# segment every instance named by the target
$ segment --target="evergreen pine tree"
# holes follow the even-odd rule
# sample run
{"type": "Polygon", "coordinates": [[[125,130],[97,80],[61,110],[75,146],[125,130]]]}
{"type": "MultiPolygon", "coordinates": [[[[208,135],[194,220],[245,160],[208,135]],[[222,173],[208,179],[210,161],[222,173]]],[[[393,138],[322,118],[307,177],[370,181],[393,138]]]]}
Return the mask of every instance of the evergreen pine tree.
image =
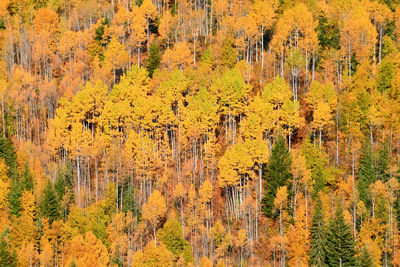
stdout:
{"type": "Polygon", "coordinates": [[[369,185],[374,182],[375,178],[375,172],[372,147],[369,141],[366,141],[363,145],[359,162],[358,175],[359,178],[358,189],[360,195],[360,199],[367,205],[370,203],[369,190],[369,185]]]}
{"type": "Polygon", "coordinates": [[[74,197],[73,180],[72,167],[69,161],[67,161],[64,166],[58,169],[57,175],[56,179],[54,183],[54,190],[60,205],[60,215],[66,216],[69,214],[70,208],[71,203],[74,203],[74,197]],[[67,201],[62,205],[61,206],[62,201],[67,201]],[[63,198],[67,194],[66,199],[63,198]]]}
{"type": "Polygon", "coordinates": [[[11,250],[8,243],[4,238],[5,237],[1,237],[0,242],[0,266],[11,266],[9,267],[17,266],[17,259],[15,251],[11,251],[11,250]]]}
{"type": "Polygon", "coordinates": [[[123,262],[124,258],[123,259],[122,254],[119,249],[119,246],[117,246],[113,255],[112,256],[111,262],[115,264],[113,266],[123,267],[124,265],[124,260],[123,262]]]}
{"type": "Polygon", "coordinates": [[[392,57],[388,56],[383,59],[379,67],[379,71],[378,75],[376,79],[377,81],[377,88],[380,92],[384,92],[390,90],[391,88],[392,81],[394,78],[396,74],[396,69],[395,64],[393,61],[392,57]]]}
{"type": "Polygon", "coordinates": [[[23,177],[19,177],[17,170],[17,163],[16,161],[17,157],[14,146],[13,142],[9,139],[4,138],[0,137],[0,158],[4,159],[6,164],[8,167],[8,175],[11,179],[11,188],[10,192],[8,196],[9,200],[9,214],[12,216],[18,216],[21,209],[21,195],[24,190],[33,190],[33,183],[32,176],[30,172],[28,163],[25,164],[25,167],[22,176],[23,177]]]}
{"type": "Polygon", "coordinates": [[[122,211],[125,212],[125,213],[130,211],[132,214],[137,215],[135,214],[136,210],[134,193],[134,189],[132,185],[128,185],[126,189],[123,194],[123,204],[122,211]]]}
{"type": "Polygon", "coordinates": [[[323,152],[318,146],[314,146],[311,139],[313,135],[311,135],[309,140],[305,139],[302,146],[302,150],[306,159],[307,168],[311,169],[311,177],[313,181],[312,196],[313,198],[317,198],[319,191],[323,189],[326,183],[326,176],[327,176],[324,172],[328,171],[326,168],[328,161],[325,154],[323,152]]]}
{"type": "Polygon", "coordinates": [[[373,267],[374,265],[373,259],[372,258],[366,246],[364,245],[361,251],[361,254],[359,258],[359,266],[362,267],[373,267]]]}
{"type": "Polygon", "coordinates": [[[15,179],[12,179],[10,195],[9,193],[10,216],[11,215],[19,216],[19,212],[21,211],[21,198],[23,191],[32,191],[33,189],[33,181],[32,176],[29,169],[29,165],[30,164],[26,163],[24,169],[24,171],[21,178],[17,176],[15,179]]]}
{"type": "Polygon", "coordinates": [[[58,198],[61,201],[65,193],[65,180],[62,172],[59,172],[57,176],[54,184],[54,188],[58,198]]]}
{"type": "Polygon", "coordinates": [[[16,179],[17,175],[17,171],[16,166],[17,168],[16,158],[17,158],[13,142],[9,139],[7,139],[0,137],[0,158],[4,158],[5,162],[9,169],[8,170],[8,174],[11,179],[16,179]]]}
{"type": "Polygon", "coordinates": [[[21,210],[21,198],[23,190],[22,182],[21,184],[20,181],[14,180],[12,180],[11,185],[11,189],[9,195],[9,213],[10,215],[19,216],[19,214],[21,210]]]}
{"type": "Polygon", "coordinates": [[[355,243],[350,227],[345,223],[343,215],[343,209],[341,205],[339,205],[336,210],[335,216],[331,220],[328,229],[326,242],[326,263],[330,266],[334,266],[351,267],[356,266],[357,262],[355,255],[355,243]]]}
{"type": "Polygon", "coordinates": [[[288,181],[292,179],[291,170],[291,157],[283,137],[279,136],[276,140],[272,148],[271,155],[269,160],[268,165],[264,172],[265,188],[264,195],[262,201],[263,207],[263,211],[266,216],[271,217],[275,215],[273,212],[274,201],[278,188],[282,186],[287,185],[288,181]]]}
{"type": "Polygon", "coordinates": [[[146,67],[150,78],[151,77],[152,77],[155,70],[159,68],[160,62],[160,56],[159,49],[158,45],[154,42],[152,46],[149,49],[149,55],[147,61],[147,65],[146,67]]]}
{"type": "Polygon", "coordinates": [[[52,184],[48,179],[45,187],[42,193],[40,204],[40,211],[42,216],[48,218],[50,223],[54,220],[59,218],[60,214],[60,203],[58,197],[52,184]]]}
{"type": "Polygon", "coordinates": [[[33,181],[32,176],[30,171],[28,162],[26,162],[25,165],[23,175],[21,178],[21,185],[23,189],[29,191],[33,190],[33,181]]]}
{"type": "Polygon", "coordinates": [[[390,161],[388,153],[389,152],[388,149],[387,143],[386,143],[384,144],[383,144],[379,152],[377,161],[376,172],[376,179],[385,182],[387,181],[389,177],[388,172],[389,166],[389,161],[390,161]]]}
{"type": "Polygon", "coordinates": [[[66,169],[63,173],[66,186],[67,186],[71,189],[75,188],[74,187],[73,169],[72,166],[71,161],[67,161],[65,165],[66,169]]]}
{"type": "Polygon", "coordinates": [[[325,245],[326,247],[326,227],[324,219],[324,215],[323,213],[321,200],[318,198],[314,209],[314,213],[312,219],[312,225],[310,228],[311,239],[310,243],[311,247],[310,254],[310,265],[318,267],[326,266],[325,259],[326,261],[325,245]]]}
{"type": "Polygon", "coordinates": [[[316,29],[318,33],[319,44],[324,48],[332,48],[339,49],[340,47],[340,29],[331,22],[330,21],[327,17],[323,16],[321,16],[319,20],[319,23],[316,29]]]}

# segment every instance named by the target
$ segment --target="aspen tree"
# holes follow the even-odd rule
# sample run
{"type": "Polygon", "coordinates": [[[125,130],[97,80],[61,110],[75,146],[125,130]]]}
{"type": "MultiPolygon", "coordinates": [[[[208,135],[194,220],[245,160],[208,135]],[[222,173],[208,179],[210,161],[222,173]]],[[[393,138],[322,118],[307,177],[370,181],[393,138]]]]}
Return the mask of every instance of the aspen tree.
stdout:
{"type": "Polygon", "coordinates": [[[155,245],[157,245],[156,229],[160,220],[163,218],[166,212],[166,205],[164,197],[161,194],[158,190],[154,190],[152,194],[150,196],[147,203],[144,204],[143,207],[142,213],[145,220],[149,222],[153,230],[154,240],[155,245]]]}

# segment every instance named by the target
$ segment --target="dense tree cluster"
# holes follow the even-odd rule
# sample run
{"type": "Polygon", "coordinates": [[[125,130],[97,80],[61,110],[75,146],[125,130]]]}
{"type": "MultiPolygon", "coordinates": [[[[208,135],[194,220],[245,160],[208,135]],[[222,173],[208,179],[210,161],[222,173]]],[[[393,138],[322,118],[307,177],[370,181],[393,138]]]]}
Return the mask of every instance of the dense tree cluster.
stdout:
{"type": "Polygon", "coordinates": [[[400,6],[398,0],[195,0],[191,1],[127,0],[0,0],[0,266],[362,266],[400,266],[400,6]]]}

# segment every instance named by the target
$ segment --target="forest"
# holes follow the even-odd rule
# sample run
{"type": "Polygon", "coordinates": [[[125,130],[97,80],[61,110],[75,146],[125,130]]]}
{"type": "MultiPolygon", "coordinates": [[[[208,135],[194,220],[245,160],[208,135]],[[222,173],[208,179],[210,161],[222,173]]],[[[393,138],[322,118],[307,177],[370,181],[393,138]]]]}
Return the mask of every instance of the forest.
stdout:
{"type": "Polygon", "coordinates": [[[146,267],[193,266],[206,267],[284,266],[400,267],[400,0],[0,0],[0,266],[142,266],[146,267]]]}

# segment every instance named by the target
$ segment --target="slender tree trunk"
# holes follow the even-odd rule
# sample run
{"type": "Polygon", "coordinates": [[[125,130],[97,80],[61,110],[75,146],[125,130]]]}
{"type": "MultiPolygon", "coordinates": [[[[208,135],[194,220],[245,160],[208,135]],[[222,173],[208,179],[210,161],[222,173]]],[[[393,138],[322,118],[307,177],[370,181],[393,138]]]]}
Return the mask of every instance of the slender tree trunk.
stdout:
{"type": "Polygon", "coordinates": [[[140,56],[141,52],[140,49],[140,45],[139,43],[137,50],[138,57],[137,61],[138,59],[137,64],[139,68],[140,66],[140,56]]]}
{"type": "Polygon", "coordinates": [[[78,152],[76,156],[77,166],[77,186],[78,196],[77,200],[78,202],[78,206],[81,207],[81,203],[80,198],[81,200],[80,187],[80,182],[81,178],[80,173],[80,158],[78,152]]]}

